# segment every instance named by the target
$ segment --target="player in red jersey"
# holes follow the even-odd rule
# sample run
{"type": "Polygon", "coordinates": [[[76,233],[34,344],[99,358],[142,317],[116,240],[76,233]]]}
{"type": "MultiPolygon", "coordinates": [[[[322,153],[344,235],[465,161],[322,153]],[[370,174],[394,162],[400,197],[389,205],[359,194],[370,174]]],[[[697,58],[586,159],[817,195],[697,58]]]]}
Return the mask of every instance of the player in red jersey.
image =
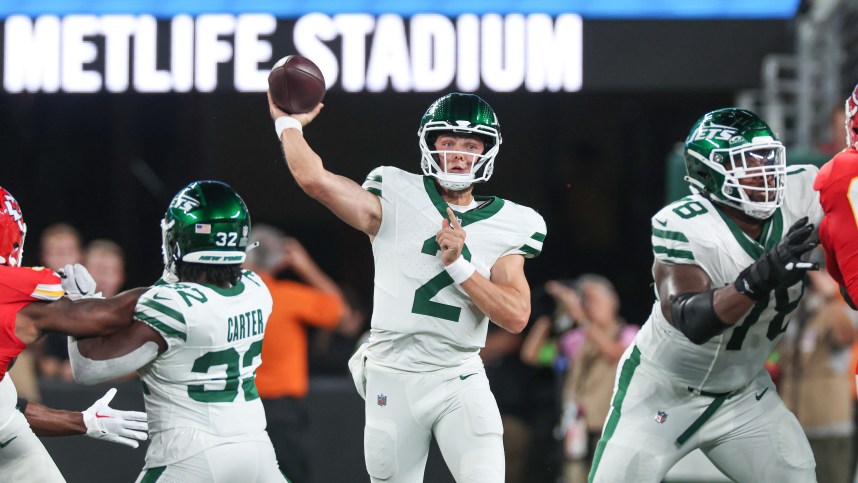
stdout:
{"type": "Polygon", "coordinates": [[[94,293],[95,285],[85,268],[79,265],[66,267],[66,279],[47,269],[21,267],[21,261],[26,228],[20,208],[10,193],[0,187],[0,474],[3,481],[63,482],[63,477],[36,435],[64,435],[81,434],[134,447],[147,437],[146,413],[111,409],[109,404],[117,390],[112,389],[84,412],[56,410],[18,398],[13,382],[6,373],[22,350],[48,332],[57,332],[82,337],[108,334],[130,324],[137,299],[144,289],[126,292],[109,299],[86,298],[94,293]]]}
{"type": "Polygon", "coordinates": [[[846,148],[835,156],[821,168],[815,180],[814,189],[820,192],[820,199],[825,215],[819,227],[820,241],[825,250],[826,266],[830,274],[841,286],[841,291],[851,307],[856,308],[854,301],[858,300],[858,85],[845,103],[846,123],[846,148]]]}

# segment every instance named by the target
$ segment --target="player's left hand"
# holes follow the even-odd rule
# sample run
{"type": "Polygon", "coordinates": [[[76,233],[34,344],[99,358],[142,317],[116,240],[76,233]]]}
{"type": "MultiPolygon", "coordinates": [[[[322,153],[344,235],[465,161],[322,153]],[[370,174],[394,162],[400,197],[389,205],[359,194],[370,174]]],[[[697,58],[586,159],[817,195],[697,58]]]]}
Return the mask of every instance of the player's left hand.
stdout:
{"type": "Polygon", "coordinates": [[[96,287],[96,282],[86,268],[80,264],[67,264],[59,273],[61,280],[61,284],[66,294],[70,299],[75,300],[86,298],[101,298],[101,293],[95,293],[96,287]]]}
{"type": "Polygon", "coordinates": [[[86,410],[82,412],[84,423],[87,429],[86,435],[94,438],[125,445],[134,448],[139,446],[138,441],[146,441],[148,426],[146,413],[134,411],[122,411],[111,408],[109,404],[117,392],[116,388],[111,388],[106,394],[86,410]]]}
{"type": "Polygon", "coordinates": [[[443,220],[441,230],[436,233],[436,240],[441,250],[441,259],[444,265],[448,266],[460,257],[463,249],[466,237],[466,233],[462,227],[454,211],[448,207],[447,212],[448,217],[443,220]]]}

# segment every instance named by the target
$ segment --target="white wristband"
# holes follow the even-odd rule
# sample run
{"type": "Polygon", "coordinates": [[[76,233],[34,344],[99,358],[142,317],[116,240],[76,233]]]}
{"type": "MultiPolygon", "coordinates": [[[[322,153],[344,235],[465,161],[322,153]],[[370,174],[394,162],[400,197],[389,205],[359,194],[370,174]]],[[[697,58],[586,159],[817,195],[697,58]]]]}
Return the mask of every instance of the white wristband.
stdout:
{"type": "Polygon", "coordinates": [[[475,271],[475,266],[461,255],[459,258],[449,265],[444,268],[456,284],[460,284],[470,278],[475,271]]]}
{"type": "Polygon", "coordinates": [[[296,119],[292,117],[288,116],[281,116],[275,120],[275,129],[278,139],[281,139],[283,131],[287,129],[296,129],[302,132],[302,126],[300,122],[296,119]]]}

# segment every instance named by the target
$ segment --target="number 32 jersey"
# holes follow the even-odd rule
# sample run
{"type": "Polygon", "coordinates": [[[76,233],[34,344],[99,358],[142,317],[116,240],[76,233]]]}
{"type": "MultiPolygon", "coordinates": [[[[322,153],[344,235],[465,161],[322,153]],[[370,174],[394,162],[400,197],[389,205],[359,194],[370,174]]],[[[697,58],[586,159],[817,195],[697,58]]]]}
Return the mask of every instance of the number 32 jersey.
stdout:
{"type": "MultiPolygon", "coordinates": [[[[652,243],[655,260],[665,264],[690,264],[699,266],[711,279],[712,289],[732,284],[743,269],[760,259],[765,251],[776,245],[795,222],[806,215],[811,223],[818,226],[822,216],[817,194],[811,187],[818,168],[810,165],[796,165],[788,168],[784,203],[765,224],[759,241],[751,239],[732,221],[703,196],[696,194],[677,201],[660,210],[652,219],[652,243]]],[[[716,393],[728,392],[745,386],[758,374],[780,336],[786,329],[804,291],[803,282],[789,287],[782,287],[773,291],[769,298],[755,304],[746,315],[731,328],[701,345],[694,344],[664,318],[658,299],[654,304],[650,317],[636,337],[635,342],[641,352],[642,360],[655,366],[680,385],[716,393]]]]}
{"type": "MultiPolygon", "coordinates": [[[[477,356],[486,339],[488,319],[446,272],[435,237],[445,219],[448,205],[439,193],[432,178],[413,174],[394,167],[378,167],[370,173],[363,187],[380,198],[383,214],[380,228],[372,243],[375,265],[374,307],[367,358],[377,364],[399,370],[421,372],[457,366],[477,356]]],[[[540,254],[546,233],[544,219],[533,210],[500,198],[475,196],[477,207],[457,214],[466,235],[463,256],[471,262],[482,276],[490,278],[492,268],[500,257],[520,254],[529,259],[540,254]]]]}
{"type": "Polygon", "coordinates": [[[268,441],[264,411],[254,383],[255,371],[260,364],[264,328],[272,309],[272,299],[268,289],[257,275],[245,270],[238,284],[229,289],[193,283],[180,283],[155,286],[141,296],[137,303],[134,318],[157,331],[168,344],[168,349],[138,371],[142,381],[151,442],[146,457],[146,468],[172,464],[223,442],[268,441]]]}

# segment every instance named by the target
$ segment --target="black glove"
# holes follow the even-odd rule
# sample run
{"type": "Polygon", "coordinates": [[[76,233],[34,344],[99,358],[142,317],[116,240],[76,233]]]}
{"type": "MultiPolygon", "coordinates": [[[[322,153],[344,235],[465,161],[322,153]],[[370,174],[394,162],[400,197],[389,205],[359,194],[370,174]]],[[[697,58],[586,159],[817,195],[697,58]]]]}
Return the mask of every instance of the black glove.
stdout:
{"type": "Polygon", "coordinates": [[[814,228],[813,224],[808,224],[808,218],[804,217],[791,226],[788,232],[778,244],[765,253],[761,259],[747,267],[740,273],[735,282],[735,287],[737,291],[757,301],[767,298],[770,291],[782,285],[787,286],[794,284],[803,278],[808,270],[818,270],[819,264],[801,261],[800,257],[817,246],[819,241],[807,241],[814,228]]]}

